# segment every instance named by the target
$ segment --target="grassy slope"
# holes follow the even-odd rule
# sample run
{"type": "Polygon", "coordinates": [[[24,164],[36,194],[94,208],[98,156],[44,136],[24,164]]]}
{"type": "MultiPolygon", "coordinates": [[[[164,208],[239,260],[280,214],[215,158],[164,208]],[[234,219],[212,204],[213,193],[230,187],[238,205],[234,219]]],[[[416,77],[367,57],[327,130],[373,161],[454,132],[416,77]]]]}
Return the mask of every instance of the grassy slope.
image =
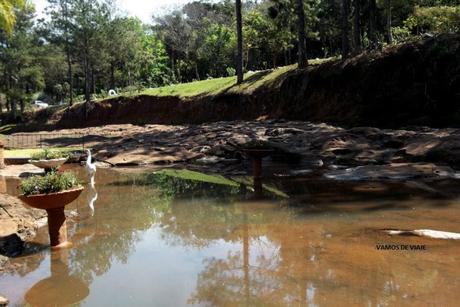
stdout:
{"type": "MultiPolygon", "coordinates": [[[[245,74],[244,84],[236,85],[236,77],[232,77],[218,78],[174,85],[146,90],[140,94],[155,96],[175,96],[183,98],[220,94],[224,92],[238,94],[250,94],[261,87],[277,87],[288,73],[294,71],[297,67],[297,65],[291,65],[289,66],[281,67],[271,70],[252,72],[245,74]]],[[[310,60],[310,65],[318,65],[336,58],[328,58],[326,59],[310,60]]]]}

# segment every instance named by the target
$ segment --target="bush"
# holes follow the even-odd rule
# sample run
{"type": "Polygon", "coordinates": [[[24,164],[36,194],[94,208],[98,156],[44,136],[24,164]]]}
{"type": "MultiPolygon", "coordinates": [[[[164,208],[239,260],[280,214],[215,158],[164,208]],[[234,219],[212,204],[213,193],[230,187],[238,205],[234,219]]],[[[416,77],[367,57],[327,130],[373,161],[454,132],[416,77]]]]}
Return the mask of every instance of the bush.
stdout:
{"type": "Polygon", "coordinates": [[[405,27],[392,27],[392,32],[394,40],[399,43],[402,42],[408,41],[412,36],[410,30],[405,27]]]}
{"type": "Polygon", "coordinates": [[[81,183],[73,172],[66,172],[62,173],[54,171],[49,173],[44,176],[34,176],[22,181],[19,187],[21,194],[27,196],[32,195],[47,194],[60,192],[74,188],[80,187],[81,183]]]}
{"type": "Polygon", "coordinates": [[[449,32],[455,32],[460,30],[460,6],[440,6],[436,7],[416,7],[414,12],[404,23],[408,29],[418,34],[430,32],[436,33],[449,32]]]}
{"type": "Polygon", "coordinates": [[[69,154],[65,152],[57,150],[55,150],[45,149],[41,151],[33,154],[31,156],[31,160],[47,160],[63,158],[68,158],[69,156],[69,154]]]}

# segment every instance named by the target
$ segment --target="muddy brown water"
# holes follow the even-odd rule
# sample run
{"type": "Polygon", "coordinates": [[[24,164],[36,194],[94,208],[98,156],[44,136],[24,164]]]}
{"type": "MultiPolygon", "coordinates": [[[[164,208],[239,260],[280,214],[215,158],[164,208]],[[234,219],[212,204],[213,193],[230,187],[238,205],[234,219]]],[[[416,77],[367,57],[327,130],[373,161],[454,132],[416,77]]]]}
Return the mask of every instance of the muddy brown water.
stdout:
{"type": "MultiPolygon", "coordinates": [[[[82,306],[181,306],[190,304],[224,306],[458,306],[460,287],[460,242],[413,237],[391,237],[378,230],[385,228],[410,229],[428,228],[460,233],[460,200],[455,193],[456,182],[435,183],[435,188],[446,192],[434,195],[414,184],[383,182],[351,184],[327,182],[302,178],[271,179],[266,184],[267,200],[250,200],[250,192],[238,186],[229,186],[152,176],[152,172],[101,170],[97,172],[95,189],[87,186],[80,198],[67,208],[71,218],[68,227],[69,237],[75,246],[71,249],[53,252],[44,247],[48,242],[46,229],[41,229],[28,255],[13,259],[18,266],[16,271],[0,275],[0,294],[9,298],[13,306],[64,306],[75,304],[82,306]],[[397,245],[399,250],[377,250],[377,244],[397,245]],[[407,246],[422,246],[424,250],[400,250],[407,246]],[[96,197],[93,213],[88,205],[96,197]]],[[[14,193],[17,182],[8,180],[9,193],[14,193]]]]}

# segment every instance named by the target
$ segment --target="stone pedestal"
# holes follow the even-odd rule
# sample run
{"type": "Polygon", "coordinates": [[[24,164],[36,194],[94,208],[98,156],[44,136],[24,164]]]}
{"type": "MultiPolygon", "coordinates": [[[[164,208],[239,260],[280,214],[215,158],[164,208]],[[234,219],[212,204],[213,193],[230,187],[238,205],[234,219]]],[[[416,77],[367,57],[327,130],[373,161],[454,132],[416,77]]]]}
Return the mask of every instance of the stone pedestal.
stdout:
{"type": "Polygon", "coordinates": [[[57,249],[67,247],[71,244],[67,240],[67,234],[66,219],[65,214],[64,207],[57,208],[51,209],[46,210],[48,215],[48,226],[49,232],[50,244],[53,249],[57,249]]]}

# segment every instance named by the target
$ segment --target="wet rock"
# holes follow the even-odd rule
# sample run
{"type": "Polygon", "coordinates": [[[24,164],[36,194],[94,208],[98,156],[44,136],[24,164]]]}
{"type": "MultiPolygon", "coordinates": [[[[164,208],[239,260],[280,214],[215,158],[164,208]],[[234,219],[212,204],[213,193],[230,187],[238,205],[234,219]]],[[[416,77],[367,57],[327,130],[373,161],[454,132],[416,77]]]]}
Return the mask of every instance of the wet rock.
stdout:
{"type": "Polygon", "coordinates": [[[406,236],[408,235],[424,237],[435,239],[454,240],[460,240],[460,233],[449,232],[441,231],[426,229],[420,229],[418,230],[385,230],[383,231],[390,235],[395,235],[406,236]]]}
{"type": "Polygon", "coordinates": [[[17,234],[11,234],[11,235],[4,237],[0,238],[0,254],[9,257],[14,257],[18,256],[23,252],[24,248],[24,243],[21,239],[17,234]]]}
{"type": "Polygon", "coordinates": [[[0,307],[4,307],[8,305],[9,304],[9,300],[6,298],[2,296],[0,296],[0,307]]]}
{"type": "Polygon", "coordinates": [[[433,164],[416,163],[412,164],[406,163],[401,164],[379,165],[371,165],[361,166],[339,170],[329,171],[324,174],[325,178],[344,181],[376,180],[404,180],[418,178],[431,178],[442,177],[449,178],[456,177],[457,175],[454,170],[448,167],[440,167],[433,164]]]}

